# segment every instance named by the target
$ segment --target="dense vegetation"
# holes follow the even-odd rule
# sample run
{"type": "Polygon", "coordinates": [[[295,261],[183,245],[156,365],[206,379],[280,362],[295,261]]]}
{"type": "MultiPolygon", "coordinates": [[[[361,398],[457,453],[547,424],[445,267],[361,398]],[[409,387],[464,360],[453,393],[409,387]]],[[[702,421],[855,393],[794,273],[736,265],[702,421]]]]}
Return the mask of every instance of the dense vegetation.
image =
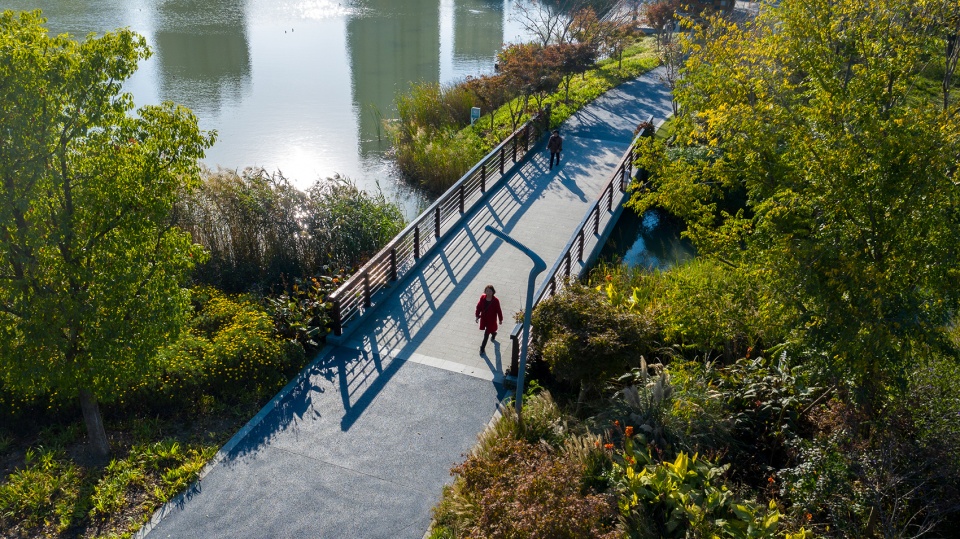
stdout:
{"type": "Polygon", "coordinates": [[[134,109],[132,96],[120,92],[121,84],[150,53],[141,37],[126,30],[78,41],[64,36],[48,37],[41,14],[4,12],[0,18],[0,103],[3,111],[0,144],[0,482],[0,534],[4,537],[131,536],[156,509],[191,483],[220,446],[303,367],[328,331],[326,294],[405,225],[400,210],[381,195],[363,192],[343,177],[318,183],[304,193],[293,188],[284,178],[258,170],[206,172],[198,163],[214,134],[200,132],[192,112],[172,104],[134,109]]]}
{"type": "Polygon", "coordinates": [[[715,18],[678,37],[685,59],[675,83],[679,109],[671,138],[648,139],[638,163],[650,172],[649,181],[634,193],[632,205],[639,211],[657,206],[683,218],[699,259],[663,273],[647,274],[606,267],[536,309],[533,378],[550,390],[528,400],[521,424],[509,408],[460,467],[435,512],[434,537],[821,537],[956,537],[960,511],[960,336],[957,323],[960,221],[957,168],[960,157],[960,127],[954,77],[960,16],[956,3],[888,0],[787,0],[762,8],[758,19],[735,24],[715,18]],[[561,526],[576,518],[591,528],[586,533],[561,526]],[[552,488],[537,488],[542,477],[552,477],[552,488]]]}

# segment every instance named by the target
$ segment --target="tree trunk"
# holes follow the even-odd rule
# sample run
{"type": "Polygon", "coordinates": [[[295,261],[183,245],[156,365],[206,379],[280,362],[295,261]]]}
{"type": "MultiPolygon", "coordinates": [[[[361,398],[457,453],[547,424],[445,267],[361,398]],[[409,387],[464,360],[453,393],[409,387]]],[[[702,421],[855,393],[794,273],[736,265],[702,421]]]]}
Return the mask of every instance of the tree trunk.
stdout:
{"type": "Polygon", "coordinates": [[[107,457],[110,451],[109,446],[97,400],[89,390],[85,389],[81,389],[79,393],[81,407],[91,447],[95,455],[99,457],[107,457]]]}

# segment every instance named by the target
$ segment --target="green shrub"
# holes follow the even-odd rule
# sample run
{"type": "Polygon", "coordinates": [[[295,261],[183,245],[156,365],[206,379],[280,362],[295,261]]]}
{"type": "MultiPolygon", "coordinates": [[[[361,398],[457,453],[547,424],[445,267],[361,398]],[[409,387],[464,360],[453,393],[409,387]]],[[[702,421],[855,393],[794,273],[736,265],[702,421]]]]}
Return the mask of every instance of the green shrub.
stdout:
{"type": "Polygon", "coordinates": [[[195,289],[195,312],[188,329],[176,342],[161,351],[158,358],[163,373],[149,388],[166,403],[183,400],[198,401],[202,395],[211,395],[227,401],[258,401],[274,394],[302,365],[304,354],[301,346],[276,335],[273,319],[253,300],[227,295],[211,288],[195,289]]]}
{"type": "Polygon", "coordinates": [[[787,465],[792,458],[790,449],[798,440],[801,411],[809,405],[819,390],[813,387],[807,387],[791,368],[785,351],[777,358],[743,358],[731,365],[718,370],[720,376],[715,386],[723,401],[732,424],[731,433],[737,442],[732,448],[740,470],[753,474],[755,483],[771,471],[787,465]]]}
{"type": "Polygon", "coordinates": [[[787,336],[792,319],[791,311],[781,303],[769,297],[760,282],[751,275],[709,260],[696,259],[664,272],[647,272],[619,267],[604,266],[591,274],[591,281],[600,283],[610,304],[627,309],[653,319],[659,327],[662,341],[682,350],[692,352],[694,356],[705,353],[722,355],[728,362],[744,356],[750,348],[782,342],[787,336]]]}
{"type": "Polygon", "coordinates": [[[10,474],[0,486],[0,528],[9,529],[16,525],[26,529],[46,528],[56,533],[67,529],[84,516],[85,508],[81,498],[81,488],[84,478],[84,470],[66,458],[62,451],[40,448],[27,450],[25,467],[10,474]]]}
{"type": "Polygon", "coordinates": [[[657,329],[651,318],[614,306],[601,291],[573,283],[561,293],[542,301],[533,313],[532,323],[536,329],[535,349],[549,366],[553,374],[557,379],[581,385],[581,403],[586,389],[625,372],[633,365],[640,365],[641,355],[650,355],[656,348],[657,329]]]}
{"type": "MultiPolygon", "coordinates": [[[[617,453],[614,458],[613,477],[619,491],[618,508],[634,533],[643,537],[678,538],[691,537],[767,538],[776,536],[781,515],[774,500],[765,506],[754,501],[737,498],[724,482],[723,477],[729,465],[717,466],[694,454],[692,457],[681,451],[674,460],[659,462],[652,458],[641,437],[638,444],[632,437],[626,436],[622,452],[617,453]]],[[[791,537],[805,538],[808,532],[802,530],[791,537]]]]}
{"type": "Polygon", "coordinates": [[[322,276],[309,279],[295,279],[289,289],[279,294],[265,297],[263,301],[266,308],[273,318],[278,335],[292,342],[298,343],[308,350],[317,347],[329,330],[331,321],[330,310],[332,305],[324,300],[347,277],[343,274],[336,276],[322,276]]]}

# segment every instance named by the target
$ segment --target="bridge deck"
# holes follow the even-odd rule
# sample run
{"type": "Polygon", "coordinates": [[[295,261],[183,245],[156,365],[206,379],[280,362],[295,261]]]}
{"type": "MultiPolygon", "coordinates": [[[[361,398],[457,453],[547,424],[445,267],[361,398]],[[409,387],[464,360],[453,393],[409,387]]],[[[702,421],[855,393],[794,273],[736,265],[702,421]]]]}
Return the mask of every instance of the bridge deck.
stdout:
{"type": "Polygon", "coordinates": [[[312,365],[224,447],[202,481],[185,496],[164,508],[146,529],[154,537],[423,537],[442,484],[449,480],[449,470],[471,446],[503,396],[502,373],[509,364],[509,335],[515,313],[522,307],[530,260],[482,229],[489,223],[529,246],[550,265],[556,259],[627,148],[637,124],[653,115],[658,122],[669,114],[670,95],[652,72],[609,92],[562,125],[563,161],[550,172],[545,149],[522,162],[514,175],[501,181],[479,208],[420,263],[419,269],[401,280],[370,314],[352,323],[340,344],[327,346],[312,365]],[[506,319],[497,342],[488,343],[486,356],[478,354],[482,335],[474,322],[474,307],[487,282],[496,286],[506,319]]]}

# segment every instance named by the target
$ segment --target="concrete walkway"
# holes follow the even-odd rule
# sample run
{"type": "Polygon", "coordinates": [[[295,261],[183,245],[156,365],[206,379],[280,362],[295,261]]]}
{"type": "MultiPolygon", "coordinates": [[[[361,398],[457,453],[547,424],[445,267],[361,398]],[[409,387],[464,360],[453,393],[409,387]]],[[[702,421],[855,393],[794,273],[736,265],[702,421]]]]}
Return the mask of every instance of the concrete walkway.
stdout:
{"type": "Polygon", "coordinates": [[[522,306],[530,263],[524,255],[483,230],[489,223],[529,246],[551,266],[625,152],[637,124],[653,115],[658,122],[670,113],[670,97],[655,71],[610,91],[561,126],[564,143],[563,161],[550,172],[545,149],[520,164],[516,173],[492,190],[484,204],[410,275],[369,316],[344,328],[349,332],[339,345],[328,345],[313,363],[221,450],[214,464],[195,488],[163,509],[146,529],[150,538],[239,538],[296,537],[421,538],[429,525],[431,507],[436,503],[451,467],[462,460],[503,399],[502,373],[509,364],[509,334],[515,314],[522,306]],[[506,317],[499,341],[487,345],[487,355],[478,354],[482,335],[474,322],[474,308],[487,282],[495,285],[506,317]]]}

